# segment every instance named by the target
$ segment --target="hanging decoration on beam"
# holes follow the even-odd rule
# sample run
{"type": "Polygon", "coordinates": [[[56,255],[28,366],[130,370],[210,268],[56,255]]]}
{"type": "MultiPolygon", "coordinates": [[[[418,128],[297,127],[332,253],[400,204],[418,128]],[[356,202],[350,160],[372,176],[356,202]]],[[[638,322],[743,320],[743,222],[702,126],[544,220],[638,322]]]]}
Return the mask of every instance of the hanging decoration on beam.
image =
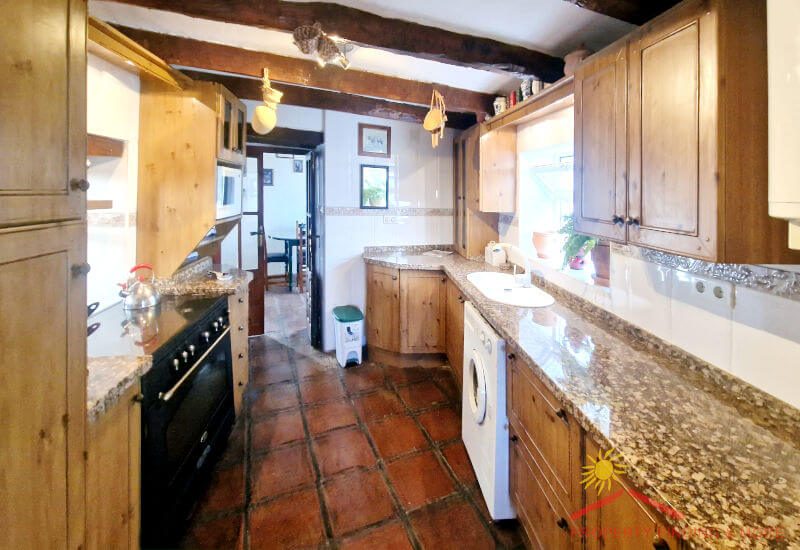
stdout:
{"type": "Polygon", "coordinates": [[[253,114],[252,127],[258,134],[265,135],[274,129],[277,123],[277,117],[276,108],[284,93],[272,88],[269,78],[269,71],[264,67],[262,79],[262,97],[264,104],[257,106],[253,114]]]}
{"type": "Polygon", "coordinates": [[[293,42],[303,54],[313,55],[320,67],[324,67],[328,64],[337,64],[346,70],[351,65],[346,55],[353,49],[352,45],[335,36],[328,35],[322,29],[320,23],[316,22],[312,25],[304,25],[296,28],[293,32],[293,42]]]}
{"type": "Polygon", "coordinates": [[[445,125],[447,120],[446,111],[446,107],[444,99],[441,93],[434,89],[432,92],[431,106],[423,121],[423,128],[427,131],[431,133],[432,143],[433,148],[437,147],[440,139],[444,136],[445,125]]]}

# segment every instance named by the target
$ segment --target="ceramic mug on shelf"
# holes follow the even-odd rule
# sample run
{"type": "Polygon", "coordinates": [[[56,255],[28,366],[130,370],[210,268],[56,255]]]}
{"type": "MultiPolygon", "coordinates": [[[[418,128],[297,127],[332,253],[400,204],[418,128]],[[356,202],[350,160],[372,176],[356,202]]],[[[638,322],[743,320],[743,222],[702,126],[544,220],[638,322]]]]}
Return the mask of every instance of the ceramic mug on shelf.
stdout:
{"type": "Polygon", "coordinates": [[[494,112],[495,116],[499,115],[506,110],[508,105],[506,97],[502,96],[499,96],[495,98],[493,106],[494,106],[494,112]]]}

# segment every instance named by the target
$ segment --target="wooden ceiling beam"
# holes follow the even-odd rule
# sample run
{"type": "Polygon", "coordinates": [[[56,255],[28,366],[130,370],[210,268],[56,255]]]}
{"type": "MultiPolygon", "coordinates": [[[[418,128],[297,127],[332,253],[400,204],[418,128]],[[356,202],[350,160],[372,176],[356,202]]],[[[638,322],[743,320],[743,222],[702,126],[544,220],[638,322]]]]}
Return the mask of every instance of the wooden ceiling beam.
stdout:
{"type": "Polygon", "coordinates": [[[493,99],[492,95],[447,86],[391,77],[367,72],[330,67],[321,68],[313,61],[283,56],[125,27],[117,27],[123,34],[170,64],[207,70],[239,74],[254,77],[261,77],[263,67],[269,68],[271,82],[278,84],[284,83],[422,105],[429,105],[433,88],[439,90],[445,97],[448,109],[460,112],[470,112],[482,115],[489,112],[493,99]]]}
{"type": "MultiPolygon", "coordinates": [[[[284,84],[279,88],[284,94],[281,103],[283,104],[346,112],[361,115],[417,123],[421,124],[427,111],[426,107],[411,105],[355,95],[284,84]]],[[[261,82],[256,79],[187,70],[183,72],[192,79],[218,82],[222,84],[238,97],[242,99],[261,100],[261,82]]],[[[448,112],[448,127],[464,129],[473,125],[478,121],[473,113],[448,112]]]]}
{"type": "Polygon", "coordinates": [[[457,33],[403,20],[382,17],[362,10],[325,2],[287,2],[279,0],[196,0],[188,2],[176,2],[172,0],[117,0],[127,4],[179,13],[184,15],[216,21],[291,32],[299,26],[320,22],[326,33],[339,36],[355,44],[465,67],[535,76],[547,82],[553,82],[563,76],[563,60],[544,53],[486,38],[457,33]]]}
{"type": "Polygon", "coordinates": [[[564,0],[582,8],[633,24],[637,25],[641,25],[677,4],[681,0],[564,0]]]}

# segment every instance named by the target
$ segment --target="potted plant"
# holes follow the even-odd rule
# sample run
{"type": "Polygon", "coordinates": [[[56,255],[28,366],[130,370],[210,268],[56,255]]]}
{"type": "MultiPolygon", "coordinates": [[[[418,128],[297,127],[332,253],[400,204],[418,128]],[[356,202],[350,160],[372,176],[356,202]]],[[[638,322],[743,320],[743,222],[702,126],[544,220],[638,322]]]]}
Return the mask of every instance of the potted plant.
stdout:
{"type": "Polygon", "coordinates": [[[585,262],[584,257],[597,245],[597,239],[575,232],[574,227],[574,218],[572,215],[564,216],[564,224],[559,231],[559,233],[566,236],[566,240],[562,248],[564,255],[562,268],[569,264],[570,268],[576,270],[583,269],[585,262]]]}

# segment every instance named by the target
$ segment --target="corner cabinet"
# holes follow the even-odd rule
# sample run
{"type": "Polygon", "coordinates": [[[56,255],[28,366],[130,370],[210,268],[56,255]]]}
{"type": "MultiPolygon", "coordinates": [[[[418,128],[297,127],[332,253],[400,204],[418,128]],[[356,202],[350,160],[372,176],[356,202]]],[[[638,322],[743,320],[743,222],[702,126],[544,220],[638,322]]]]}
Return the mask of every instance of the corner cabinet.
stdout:
{"type": "Polygon", "coordinates": [[[576,227],[583,233],[714,262],[739,263],[800,263],[800,253],[788,249],[787,222],[768,217],[767,148],[766,2],[759,0],[686,0],[587,60],[576,70],[576,130],[575,199],[576,227]]]}

